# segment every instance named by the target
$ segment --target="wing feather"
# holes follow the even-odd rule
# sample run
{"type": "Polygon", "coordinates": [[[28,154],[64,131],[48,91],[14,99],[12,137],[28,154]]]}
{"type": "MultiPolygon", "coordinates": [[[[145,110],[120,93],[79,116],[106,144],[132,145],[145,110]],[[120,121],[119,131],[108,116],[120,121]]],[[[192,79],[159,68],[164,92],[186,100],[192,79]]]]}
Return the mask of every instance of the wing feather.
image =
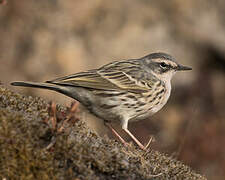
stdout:
{"type": "Polygon", "coordinates": [[[116,86],[100,76],[95,69],[90,71],[88,71],[74,74],[60,78],[59,78],[46,82],[60,85],[77,86],[87,88],[97,89],[106,90],[116,90],[117,88],[116,86]]]}
{"type": "Polygon", "coordinates": [[[135,78],[134,75],[134,71],[140,71],[140,67],[136,66],[135,68],[135,62],[132,62],[130,68],[128,65],[129,62],[125,61],[120,62],[118,61],[119,62],[114,62],[104,66],[99,69],[90,70],[88,71],[74,74],[60,78],[59,78],[46,82],[50,83],[62,85],[77,86],[87,88],[103,90],[123,90],[132,92],[137,93],[145,92],[149,91],[150,87],[146,86],[146,83],[140,79],[135,78]]]}

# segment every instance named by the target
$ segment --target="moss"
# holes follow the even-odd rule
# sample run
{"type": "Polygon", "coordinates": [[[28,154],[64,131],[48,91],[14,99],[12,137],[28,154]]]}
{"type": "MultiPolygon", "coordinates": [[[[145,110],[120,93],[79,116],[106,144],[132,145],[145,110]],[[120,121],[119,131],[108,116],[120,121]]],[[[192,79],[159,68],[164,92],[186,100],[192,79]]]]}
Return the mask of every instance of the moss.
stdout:
{"type": "MultiPolygon", "coordinates": [[[[48,124],[44,123],[43,119],[49,118],[47,104],[45,101],[40,98],[26,97],[12,92],[6,88],[0,87],[0,174],[0,178],[13,179],[72,179],[76,178],[81,179],[206,179],[198,174],[182,163],[153,150],[146,152],[140,150],[133,145],[128,148],[114,140],[99,137],[88,128],[85,123],[79,120],[72,124],[62,133],[56,134],[48,124]],[[46,147],[55,139],[56,144],[50,150],[46,150],[46,147]]],[[[58,111],[62,116],[66,114],[66,108],[59,106],[58,111]]]]}

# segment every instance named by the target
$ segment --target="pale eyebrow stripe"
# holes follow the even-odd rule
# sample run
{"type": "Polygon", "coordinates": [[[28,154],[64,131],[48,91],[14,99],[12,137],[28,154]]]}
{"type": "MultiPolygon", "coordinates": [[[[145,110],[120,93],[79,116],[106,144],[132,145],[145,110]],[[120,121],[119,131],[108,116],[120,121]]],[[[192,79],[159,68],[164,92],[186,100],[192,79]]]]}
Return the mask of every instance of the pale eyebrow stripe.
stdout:
{"type": "Polygon", "coordinates": [[[171,61],[165,61],[163,58],[163,60],[159,58],[155,59],[154,58],[154,62],[160,63],[163,62],[166,64],[170,65],[174,67],[178,66],[177,65],[175,62],[171,61]]]}

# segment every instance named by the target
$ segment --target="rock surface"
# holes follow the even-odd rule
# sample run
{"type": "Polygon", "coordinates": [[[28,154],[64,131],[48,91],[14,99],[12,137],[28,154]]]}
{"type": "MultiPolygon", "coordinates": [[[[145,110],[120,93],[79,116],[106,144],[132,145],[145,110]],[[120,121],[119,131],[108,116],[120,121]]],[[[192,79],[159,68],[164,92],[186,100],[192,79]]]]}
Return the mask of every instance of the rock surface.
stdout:
{"type": "MultiPolygon", "coordinates": [[[[44,123],[44,119],[49,118],[47,104],[42,98],[28,97],[17,94],[3,87],[0,87],[0,179],[75,179],[132,179],[155,179],[205,179],[204,177],[196,173],[187,166],[180,162],[172,158],[153,150],[146,152],[141,151],[133,145],[129,147],[124,147],[119,143],[106,137],[102,138],[98,136],[88,128],[82,120],[78,120],[66,128],[63,132],[56,134],[48,124],[44,123]],[[55,137],[55,143],[51,148],[47,149],[48,145],[52,142],[55,137]]],[[[58,106],[57,111],[63,117],[66,113],[66,108],[58,106]]]]}

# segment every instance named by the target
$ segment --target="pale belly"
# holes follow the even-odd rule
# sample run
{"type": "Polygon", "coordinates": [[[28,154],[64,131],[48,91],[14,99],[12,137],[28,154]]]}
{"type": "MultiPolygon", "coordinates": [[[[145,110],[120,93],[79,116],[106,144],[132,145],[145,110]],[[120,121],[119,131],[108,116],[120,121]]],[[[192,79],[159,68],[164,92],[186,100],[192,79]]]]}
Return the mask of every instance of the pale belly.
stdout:
{"type": "MultiPolygon", "coordinates": [[[[154,93],[151,98],[148,98],[142,94],[138,94],[131,93],[127,94],[126,92],[115,92],[115,94],[111,96],[109,94],[108,98],[106,94],[104,98],[102,98],[96,97],[95,105],[90,108],[92,109],[88,109],[97,116],[105,120],[106,121],[113,122],[118,121],[120,122],[124,120],[135,121],[142,120],[140,119],[145,119],[160,110],[166,103],[170,95],[170,88],[169,91],[162,91],[160,95],[155,98],[154,97],[154,93]]],[[[154,91],[155,94],[161,92],[154,91]]]]}

